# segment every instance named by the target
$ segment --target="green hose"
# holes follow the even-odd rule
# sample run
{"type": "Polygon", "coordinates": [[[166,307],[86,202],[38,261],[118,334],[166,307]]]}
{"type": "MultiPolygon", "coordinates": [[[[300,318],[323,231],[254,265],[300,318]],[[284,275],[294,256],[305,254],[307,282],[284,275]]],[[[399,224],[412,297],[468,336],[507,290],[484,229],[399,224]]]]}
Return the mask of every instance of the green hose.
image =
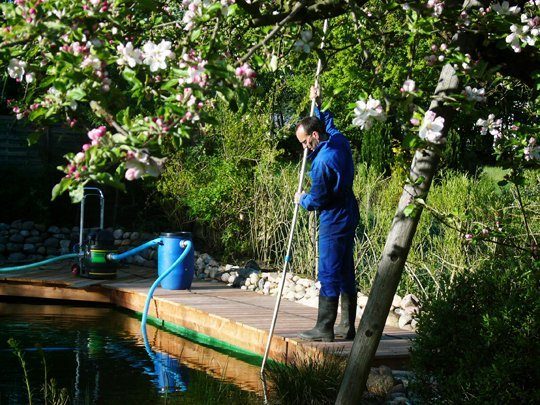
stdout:
{"type": "Polygon", "coordinates": [[[33,268],[38,267],[58,261],[76,258],[80,255],[77,253],[70,253],[72,254],[67,254],[51,258],[38,262],[20,266],[0,268],[0,272],[4,272],[21,270],[33,268]]]}

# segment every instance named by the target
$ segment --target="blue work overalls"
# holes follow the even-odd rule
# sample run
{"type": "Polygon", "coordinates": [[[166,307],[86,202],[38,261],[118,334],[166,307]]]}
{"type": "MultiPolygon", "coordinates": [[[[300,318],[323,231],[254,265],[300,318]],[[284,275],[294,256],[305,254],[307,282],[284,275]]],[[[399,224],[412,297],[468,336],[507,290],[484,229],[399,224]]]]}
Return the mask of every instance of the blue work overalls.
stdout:
{"type": "Polygon", "coordinates": [[[312,161],[310,174],[311,180],[311,190],[301,198],[300,205],[309,211],[315,210],[319,212],[319,270],[318,278],[321,284],[320,295],[330,297],[339,297],[340,292],[356,296],[356,288],[353,257],[353,250],[355,231],[359,221],[358,205],[352,190],[354,174],[354,166],[349,142],[343,134],[335,127],[332,114],[328,111],[321,111],[315,109],[316,116],[323,122],[329,140],[321,142],[307,158],[312,161]]]}

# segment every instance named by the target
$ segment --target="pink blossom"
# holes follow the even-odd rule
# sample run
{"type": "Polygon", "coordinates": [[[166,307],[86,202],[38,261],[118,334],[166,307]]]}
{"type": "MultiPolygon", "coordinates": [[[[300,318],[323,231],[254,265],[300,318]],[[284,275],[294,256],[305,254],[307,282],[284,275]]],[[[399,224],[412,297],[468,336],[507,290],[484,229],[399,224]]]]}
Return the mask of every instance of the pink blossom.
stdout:
{"type": "Polygon", "coordinates": [[[473,239],[473,235],[469,233],[468,232],[465,236],[466,241],[467,240],[471,240],[473,239]]]}
{"type": "Polygon", "coordinates": [[[135,180],[141,177],[144,173],[141,169],[133,167],[126,170],[125,175],[126,180],[131,181],[135,180]]]}
{"type": "Polygon", "coordinates": [[[93,129],[88,132],[88,136],[92,141],[92,145],[96,145],[103,136],[105,135],[106,131],[106,127],[104,126],[100,126],[97,128],[93,129]]]}
{"type": "Polygon", "coordinates": [[[91,144],[87,143],[88,144],[84,144],[82,147],[82,150],[85,151],[87,151],[89,148],[90,150],[91,144]]]}

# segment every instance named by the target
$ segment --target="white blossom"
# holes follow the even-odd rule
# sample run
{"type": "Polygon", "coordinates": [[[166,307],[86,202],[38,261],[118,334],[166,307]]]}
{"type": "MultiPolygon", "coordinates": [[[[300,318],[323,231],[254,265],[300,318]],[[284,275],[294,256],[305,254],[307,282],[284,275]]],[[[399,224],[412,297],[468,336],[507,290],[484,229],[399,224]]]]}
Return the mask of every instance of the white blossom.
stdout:
{"type": "Polygon", "coordinates": [[[419,137],[429,142],[436,144],[440,144],[445,143],[445,139],[441,131],[444,129],[444,118],[436,115],[433,111],[430,110],[426,112],[419,129],[419,137]]]}
{"type": "Polygon", "coordinates": [[[133,47],[133,45],[130,41],[125,45],[121,44],[117,46],[117,50],[120,56],[120,58],[116,61],[120,65],[127,65],[132,68],[137,65],[142,63],[142,52],[138,49],[133,47]]]}
{"type": "Polygon", "coordinates": [[[476,88],[471,88],[471,86],[466,86],[465,89],[465,94],[468,100],[473,101],[479,102],[483,102],[486,100],[485,95],[485,89],[483,88],[478,89],[476,88]]]}
{"type": "Polygon", "coordinates": [[[143,56],[145,64],[149,65],[151,72],[155,72],[161,69],[166,69],[167,65],[166,60],[174,57],[174,53],[170,49],[172,45],[170,41],[162,40],[158,45],[150,41],[144,44],[143,49],[143,56]]]}
{"type": "Polygon", "coordinates": [[[312,36],[312,32],[308,30],[305,30],[300,33],[301,38],[294,43],[295,50],[299,52],[302,52],[309,53],[312,47],[313,47],[312,36]]]}
{"type": "Polygon", "coordinates": [[[501,138],[501,133],[500,129],[502,125],[502,119],[495,119],[495,114],[489,114],[487,119],[478,119],[475,126],[481,127],[481,134],[485,136],[488,132],[496,138],[501,138]]]}
{"type": "Polygon", "coordinates": [[[414,92],[415,88],[415,81],[410,79],[406,80],[405,81],[400,90],[403,92],[414,92]]]}
{"type": "Polygon", "coordinates": [[[125,178],[129,181],[137,179],[145,175],[156,177],[161,173],[165,159],[159,159],[151,156],[145,148],[134,152],[128,152],[128,159],[126,162],[126,169],[125,178]]]}
{"type": "Polygon", "coordinates": [[[501,5],[501,3],[496,3],[492,4],[491,8],[496,12],[499,14],[504,15],[516,15],[521,11],[521,7],[515,6],[510,7],[508,1],[503,1],[501,5]]]}
{"type": "Polygon", "coordinates": [[[17,59],[11,59],[8,66],[7,70],[10,77],[20,81],[22,80],[25,74],[27,63],[21,60],[17,59]]]}
{"type": "Polygon", "coordinates": [[[90,67],[94,70],[99,70],[101,67],[101,60],[97,57],[93,55],[89,55],[85,57],[81,63],[81,68],[86,69],[84,68],[90,67]]]}
{"type": "Polygon", "coordinates": [[[536,138],[532,137],[529,140],[527,147],[524,148],[524,157],[526,161],[535,160],[540,161],[540,145],[537,144],[536,138]]]}
{"type": "Polygon", "coordinates": [[[442,14],[444,6],[444,1],[442,0],[428,0],[427,5],[428,8],[432,8],[433,10],[433,15],[435,16],[439,16],[442,14]]]}
{"type": "Polygon", "coordinates": [[[374,120],[380,121],[384,121],[386,117],[382,106],[380,100],[374,99],[370,96],[367,101],[363,100],[358,100],[356,103],[356,107],[354,110],[355,117],[352,122],[353,125],[358,126],[362,129],[369,129],[372,125],[374,120]]]}
{"type": "Polygon", "coordinates": [[[506,42],[509,43],[513,50],[517,53],[521,52],[521,47],[523,43],[523,47],[527,45],[534,46],[535,44],[535,38],[530,35],[530,26],[528,25],[521,26],[513,24],[510,28],[512,33],[506,37],[506,42]]]}

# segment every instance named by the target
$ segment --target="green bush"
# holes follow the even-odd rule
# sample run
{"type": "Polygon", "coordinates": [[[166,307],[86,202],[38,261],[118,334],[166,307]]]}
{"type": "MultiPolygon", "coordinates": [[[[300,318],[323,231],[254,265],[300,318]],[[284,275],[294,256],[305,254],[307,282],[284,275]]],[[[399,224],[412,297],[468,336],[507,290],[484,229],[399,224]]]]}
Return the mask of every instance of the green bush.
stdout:
{"type": "Polygon", "coordinates": [[[436,298],[425,303],[419,321],[419,326],[412,350],[412,365],[417,378],[415,390],[420,399],[428,403],[540,403],[538,358],[540,358],[538,321],[540,317],[540,298],[538,294],[540,263],[528,257],[514,257],[508,256],[486,263],[478,271],[459,274],[449,286],[436,298]]]}

